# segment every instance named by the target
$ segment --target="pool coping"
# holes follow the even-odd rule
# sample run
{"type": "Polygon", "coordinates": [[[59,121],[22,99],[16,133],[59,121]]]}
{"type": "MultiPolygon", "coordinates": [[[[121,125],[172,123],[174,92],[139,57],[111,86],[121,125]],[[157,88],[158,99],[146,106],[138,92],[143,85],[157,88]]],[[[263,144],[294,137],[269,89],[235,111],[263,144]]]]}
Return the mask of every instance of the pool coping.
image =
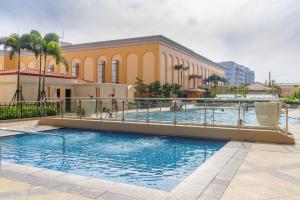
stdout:
{"type": "Polygon", "coordinates": [[[132,185],[78,175],[24,165],[2,162],[2,166],[0,168],[0,177],[11,179],[45,187],[49,189],[60,191],[95,199],[101,199],[102,195],[109,193],[117,194],[129,197],[135,199],[147,199],[151,200],[156,199],[187,199],[191,200],[195,199],[220,199],[232,179],[247,155],[251,147],[252,143],[229,141],[218,151],[183,180],[169,192],[132,185]]]}

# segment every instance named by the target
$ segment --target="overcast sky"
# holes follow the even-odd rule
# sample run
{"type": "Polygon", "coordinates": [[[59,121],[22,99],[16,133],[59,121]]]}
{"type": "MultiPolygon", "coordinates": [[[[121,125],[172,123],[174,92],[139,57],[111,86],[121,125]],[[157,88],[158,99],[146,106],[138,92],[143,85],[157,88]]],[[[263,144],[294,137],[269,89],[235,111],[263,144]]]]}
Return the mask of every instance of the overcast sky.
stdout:
{"type": "Polygon", "coordinates": [[[0,0],[0,36],[16,32],[24,33],[36,29],[43,33],[54,32],[61,34],[64,29],[64,41],[75,43],[99,41],[157,34],[161,34],[184,45],[202,55],[216,62],[232,60],[238,63],[252,68],[256,73],[256,80],[263,81],[268,78],[268,71],[272,71],[272,78],[280,82],[300,82],[300,0],[294,0],[0,0]]]}

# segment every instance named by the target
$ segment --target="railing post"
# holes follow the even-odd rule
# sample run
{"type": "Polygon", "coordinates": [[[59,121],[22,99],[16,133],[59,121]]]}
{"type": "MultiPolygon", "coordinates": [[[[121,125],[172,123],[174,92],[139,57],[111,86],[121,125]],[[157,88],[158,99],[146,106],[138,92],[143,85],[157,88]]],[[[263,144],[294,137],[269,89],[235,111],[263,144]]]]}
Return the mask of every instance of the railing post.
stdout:
{"type": "Polygon", "coordinates": [[[102,118],[103,116],[102,117],[103,113],[102,102],[102,100],[99,101],[100,107],[99,105],[100,113],[100,120],[104,119],[102,118]]]}
{"type": "Polygon", "coordinates": [[[41,116],[43,119],[44,115],[44,111],[45,101],[43,101],[42,103],[41,110],[41,114],[42,112],[41,116]]]}
{"type": "Polygon", "coordinates": [[[213,117],[212,121],[213,127],[215,123],[214,113],[215,111],[215,108],[213,106],[212,113],[212,119],[213,117]]]}
{"type": "Polygon", "coordinates": [[[206,128],[207,122],[207,105],[205,101],[204,106],[204,125],[206,128]]]}
{"type": "Polygon", "coordinates": [[[20,113],[22,119],[23,116],[23,104],[21,100],[20,105],[20,113]]]}
{"type": "Polygon", "coordinates": [[[288,112],[288,104],[286,104],[286,130],[288,133],[289,127],[288,114],[289,110],[288,112]]]}
{"type": "Polygon", "coordinates": [[[162,119],[161,117],[162,107],[162,101],[160,99],[159,107],[160,105],[159,116],[159,120],[161,123],[162,119]]]}
{"type": "Polygon", "coordinates": [[[238,108],[238,126],[240,129],[241,125],[241,117],[240,114],[241,116],[240,109],[240,103],[239,101],[238,108]]]}
{"type": "Polygon", "coordinates": [[[185,109],[184,107],[185,113],[185,124],[187,124],[187,101],[185,99],[185,109]]]}
{"type": "Polygon", "coordinates": [[[149,116],[150,102],[148,98],[147,103],[147,123],[151,122],[150,121],[149,116]]]}
{"type": "Polygon", "coordinates": [[[118,111],[117,109],[118,105],[117,107],[118,103],[116,98],[114,105],[115,117],[116,120],[118,117],[118,111]]]}
{"type": "Polygon", "coordinates": [[[176,113],[177,108],[177,104],[176,99],[173,107],[175,108],[173,108],[174,114],[174,125],[178,124],[177,123],[177,111],[176,113]]]}
{"type": "Polygon", "coordinates": [[[137,122],[139,120],[139,116],[138,103],[140,101],[137,100],[136,110],[137,114],[137,122]]]}
{"type": "Polygon", "coordinates": [[[124,123],[125,119],[125,103],[123,98],[122,107],[122,120],[124,123]]]}
{"type": "Polygon", "coordinates": [[[82,119],[82,111],[81,102],[82,104],[81,100],[80,98],[78,107],[79,113],[79,118],[82,119]]]}
{"type": "Polygon", "coordinates": [[[61,100],[60,103],[60,113],[62,119],[63,117],[63,100],[61,100]]]}

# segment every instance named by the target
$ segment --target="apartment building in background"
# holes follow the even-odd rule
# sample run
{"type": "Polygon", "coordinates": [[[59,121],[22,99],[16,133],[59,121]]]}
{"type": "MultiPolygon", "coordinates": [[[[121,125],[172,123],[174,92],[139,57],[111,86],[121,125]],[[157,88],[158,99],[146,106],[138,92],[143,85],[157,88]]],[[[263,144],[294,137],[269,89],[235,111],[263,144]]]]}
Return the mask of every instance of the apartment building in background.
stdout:
{"type": "Polygon", "coordinates": [[[222,66],[223,66],[225,73],[225,78],[227,81],[226,85],[237,86],[235,85],[245,84],[249,85],[254,83],[255,81],[255,72],[247,67],[244,66],[236,63],[232,61],[228,61],[224,62],[222,62],[218,63],[222,66]]]}

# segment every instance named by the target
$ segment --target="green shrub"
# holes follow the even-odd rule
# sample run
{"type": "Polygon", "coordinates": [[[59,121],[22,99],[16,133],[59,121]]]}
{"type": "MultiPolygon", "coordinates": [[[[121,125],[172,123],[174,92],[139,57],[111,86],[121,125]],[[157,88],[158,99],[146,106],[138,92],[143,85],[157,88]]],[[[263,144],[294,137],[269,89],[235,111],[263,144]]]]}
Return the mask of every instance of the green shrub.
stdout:
{"type": "Polygon", "coordinates": [[[56,104],[51,105],[42,106],[34,105],[23,105],[22,107],[20,106],[10,106],[6,105],[4,106],[0,106],[0,120],[14,119],[23,118],[39,117],[44,116],[53,116],[58,114],[56,104]]]}

